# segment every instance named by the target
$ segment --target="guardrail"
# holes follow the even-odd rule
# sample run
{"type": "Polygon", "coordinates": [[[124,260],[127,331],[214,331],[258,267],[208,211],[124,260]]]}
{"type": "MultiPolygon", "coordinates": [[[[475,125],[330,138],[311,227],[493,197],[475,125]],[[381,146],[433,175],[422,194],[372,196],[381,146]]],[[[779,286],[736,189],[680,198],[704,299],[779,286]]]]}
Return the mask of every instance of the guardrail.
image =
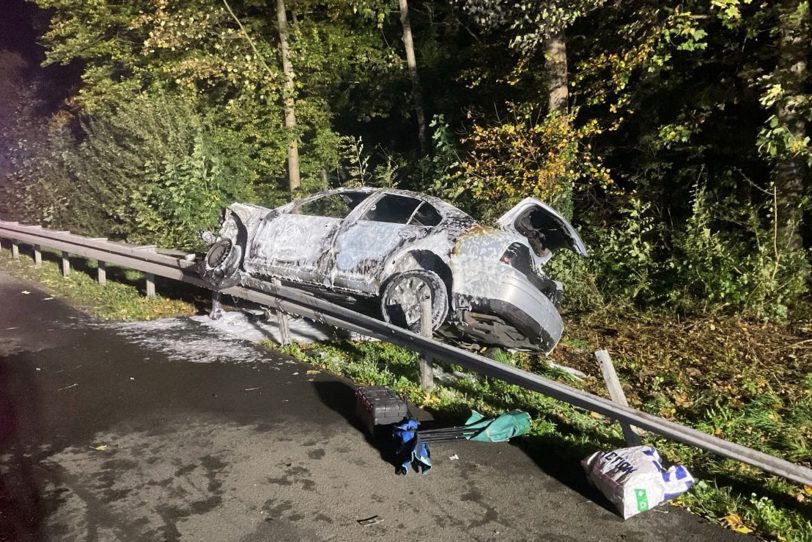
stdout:
{"type": "MultiPolygon", "coordinates": [[[[433,358],[461,365],[469,370],[535,391],[572,405],[648,431],[669,439],[693,446],[751,465],[801,484],[812,485],[812,469],[785,460],[628,407],[549,379],[417,334],[329,302],[297,289],[248,278],[239,286],[226,289],[222,293],[275,309],[413,349],[433,358]]],[[[162,254],[153,247],[141,247],[95,238],[89,238],[62,231],[50,231],[40,227],[0,221],[0,237],[11,240],[14,254],[19,255],[16,243],[34,245],[36,261],[39,247],[45,246],[63,253],[63,264],[71,254],[141,271],[150,276],[155,275],[188,283],[208,289],[208,285],[194,273],[195,263],[183,256],[162,254]]]]}

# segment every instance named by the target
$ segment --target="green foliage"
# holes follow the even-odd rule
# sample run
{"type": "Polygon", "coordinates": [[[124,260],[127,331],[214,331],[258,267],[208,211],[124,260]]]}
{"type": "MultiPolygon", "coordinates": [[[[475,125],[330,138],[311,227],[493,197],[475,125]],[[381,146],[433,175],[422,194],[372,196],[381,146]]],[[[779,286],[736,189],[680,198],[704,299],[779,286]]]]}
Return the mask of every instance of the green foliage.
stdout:
{"type": "Polygon", "coordinates": [[[776,190],[773,186],[770,200],[760,202],[742,198],[734,193],[725,197],[709,193],[705,187],[698,187],[695,192],[692,211],[684,231],[677,234],[674,241],[675,254],[669,265],[676,271],[676,283],[684,287],[672,290],[673,302],[680,304],[698,304],[702,310],[731,308],[758,317],[785,318],[790,304],[806,291],[805,272],[798,272],[807,266],[805,253],[786,245],[779,237],[777,222],[776,190]]]}
{"type": "Polygon", "coordinates": [[[221,208],[236,199],[251,199],[250,187],[243,182],[248,165],[247,151],[226,156],[215,144],[213,134],[217,129],[194,110],[189,102],[182,97],[142,94],[113,113],[90,119],[83,127],[87,137],[80,145],[72,168],[79,197],[91,197],[110,225],[109,233],[125,237],[135,242],[154,242],[166,247],[194,248],[198,243],[197,230],[215,228],[221,208]]]}
{"type": "Polygon", "coordinates": [[[477,207],[477,215],[489,220],[496,218],[526,196],[532,196],[542,199],[557,207],[566,215],[572,215],[571,201],[573,192],[598,186],[605,187],[613,183],[609,174],[585,143],[594,126],[589,125],[579,129],[574,126],[571,116],[551,113],[541,118],[532,108],[513,107],[507,120],[496,123],[474,123],[470,132],[462,141],[468,150],[467,155],[456,164],[464,187],[477,207]]]}
{"type": "Polygon", "coordinates": [[[621,210],[621,222],[610,229],[598,230],[593,257],[598,269],[597,274],[600,278],[602,291],[609,297],[639,301],[650,301],[656,294],[657,275],[662,268],[662,262],[658,257],[657,248],[661,241],[659,227],[651,212],[651,204],[632,197],[628,207],[621,210]]]}
{"type": "Polygon", "coordinates": [[[606,306],[608,299],[612,299],[616,303],[623,302],[616,297],[612,298],[602,271],[596,264],[594,249],[586,259],[569,251],[562,251],[546,265],[545,272],[552,278],[563,283],[564,287],[564,297],[562,306],[567,312],[597,310],[606,306]]]}

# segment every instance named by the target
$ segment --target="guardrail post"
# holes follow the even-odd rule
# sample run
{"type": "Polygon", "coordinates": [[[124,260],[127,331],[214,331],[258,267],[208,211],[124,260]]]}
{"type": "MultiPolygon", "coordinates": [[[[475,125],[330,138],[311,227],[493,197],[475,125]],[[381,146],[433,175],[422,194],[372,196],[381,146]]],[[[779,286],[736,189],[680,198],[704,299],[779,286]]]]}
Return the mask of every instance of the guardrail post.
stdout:
{"type": "Polygon", "coordinates": [[[62,274],[63,278],[67,278],[70,273],[70,263],[69,256],[68,252],[62,251],[62,274]]]}
{"type": "MultiPolygon", "coordinates": [[[[614,402],[626,407],[629,406],[618,377],[615,370],[608,351],[604,350],[599,350],[594,353],[596,359],[600,362],[602,372],[610,397],[614,402]]],[[[638,446],[642,444],[638,428],[634,427],[627,423],[621,421],[620,424],[623,432],[624,438],[628,446],[638,446]]]]}
{"type": "MultiPolygon", "coordinates": [[[[280,344],[284,346],[291,343],[291,338],[288,315],[280,309],[275,309],[275,313],[277,320],[280,333],[280,344]]],[[[278,279],[273,279],[272,284],[276,287],[281,286],[281,281],[278,279]]]]}
{"type": "MultiPolygon", "coordinates": [[[[144,273],[145,280],[146,286],[146,296],[149,298],[155,297],[156,293],[155,286],[155,275],[151,273],[144,273]]],[[[136,247],[137,250],[141,250],[154,253],[156,252],[156,245],[148,245],[144,246],[136,247]]]]}
{"type": "MultiPolygon", "coordinates": [[[[430,291],[429,294],[421,299],[420,306],[421,311],[420,320],[420,333],[423,337],[430,338],[433,336],[432,327],[432,299],[430,291]]],[[[420,357],[420,385],[423,390],[431,390],[434,386],[432,363],[432,359],[427,353],[423,352],[420,357]]]]}
{"type": "Polygon", "coordinates": [[[156,293],[155,288],[155,278],[154,274],[150,273],[145,273],[146,289],[146,295],[148,298],[155,297],[156,293]]]}
{"type": "Polygon", "coordinates": [[[12,258],[15,260],[19,260],[19,245],[17,241],[13,240],[11,242],[12,258]]]}
{"type": "Polygon", "coordinates": [[[106,262],[102,261],[98,261],[97,272],[97,278],[98,284],[102,286],[106,284],[106,262]]]}
{"type": "Polygon", "coordinates": [[[34,251],[33,255],[34,257],[34,263],[35,267],[40,267],[42,262],[42,258],[41,249],[40,245],[34,245],[33,249],[34,251]]]}

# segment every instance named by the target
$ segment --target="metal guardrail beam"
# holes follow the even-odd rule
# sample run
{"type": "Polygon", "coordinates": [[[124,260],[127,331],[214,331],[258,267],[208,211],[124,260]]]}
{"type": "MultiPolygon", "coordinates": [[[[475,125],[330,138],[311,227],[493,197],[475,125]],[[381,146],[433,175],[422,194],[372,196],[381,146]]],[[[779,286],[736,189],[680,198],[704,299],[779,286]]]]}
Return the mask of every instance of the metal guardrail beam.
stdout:
{"type": "MultiPolygon", "coordinates": [[[[801,484],[812,485],[812,469],[719,438],[683,425],[627,407],[549,379],[411,332],[323,300],[300,290],[247,278],[242,286],[225,289],[223,293],[310,319],[410,348],[436,359],[458,364],[472,371],[532,390],[573,405],[646,430],[664,437],[751,465],[801,484]]],[[[43,246],[189,283],[208,289],[207,284],[192,273],[193,262],[157,253],[144,251],[135,246],[86,238],[65,232],[55,232],[14,223],[0,222],[0,236],[23,243],[43,246]]]]}

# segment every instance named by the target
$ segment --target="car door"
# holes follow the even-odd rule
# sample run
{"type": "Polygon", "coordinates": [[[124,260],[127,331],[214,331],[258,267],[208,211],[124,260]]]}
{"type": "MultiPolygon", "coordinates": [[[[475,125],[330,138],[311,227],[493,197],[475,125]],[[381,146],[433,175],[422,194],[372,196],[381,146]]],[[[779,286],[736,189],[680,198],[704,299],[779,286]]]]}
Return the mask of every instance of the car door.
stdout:
{"type": "Polygon", "coordinates": [[[325,279],[325,258],[329,258],[330,248],[343,220],[367,195],[362,193],[350,195],[339,193],[329,193],[302,201],[287,213],[271,213],[259,226],[254,237],[250,252],[250,264],[252,268],[264,275],[295,281],[321,284],[325,279]]]}
{"type": "MultiPolygon", "coordinates": [[[[332,282],[335,287],[377,295],[380,287],[380,273],[384,263],[391,254],[400,247],[419,238],[428,232],[428,226],[422,225],[415,217],[425,215],[419,211],[428,203],[416,198],[398,194],[382,193],[365,211],[359,219],[346,225],[337,235],[334,245],[334,262],[331,273],[332,282]]],[[[436,214],[436,223],[440,220],[439,213],[430,206],[427,212],[436,214]]]]}

